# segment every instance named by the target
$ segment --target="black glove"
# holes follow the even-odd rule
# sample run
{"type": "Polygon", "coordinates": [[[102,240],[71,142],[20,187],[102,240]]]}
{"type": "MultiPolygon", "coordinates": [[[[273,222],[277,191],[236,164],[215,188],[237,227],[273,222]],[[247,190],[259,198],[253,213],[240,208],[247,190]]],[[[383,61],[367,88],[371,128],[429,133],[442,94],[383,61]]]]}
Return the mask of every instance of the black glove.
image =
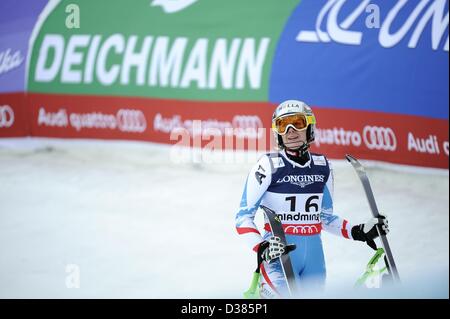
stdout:
{"type": "Polygon", "coordinates": [[[376,244],[373,240],[380,235],[385,235],[389,232],[388,221],[386,216],[380,215],[379,218],[373,218],[364,224],[360,224],[355,226],[351,228],[351,234],[354,240],[362,241],[367,243],[372,249],[376,250],[377,248],[376,244]]]}
{"type": "Polygon", "coordinates": [[[282,243],[280,238],[276,236],[271,236],[268,241],[264,241],[259,245],[258,250],[258,257],[263,260],[269,263],[287,253],[296,249],[296,245],[294,244],[285,245],[282,243]]]}

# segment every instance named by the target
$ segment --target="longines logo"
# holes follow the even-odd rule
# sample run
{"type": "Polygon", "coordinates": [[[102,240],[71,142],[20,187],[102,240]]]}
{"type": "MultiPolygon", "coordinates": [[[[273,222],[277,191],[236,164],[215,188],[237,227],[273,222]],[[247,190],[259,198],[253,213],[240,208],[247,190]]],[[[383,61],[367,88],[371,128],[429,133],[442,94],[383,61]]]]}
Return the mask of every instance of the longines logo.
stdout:
{"type": "Polygon", "coordinates": [[[324,182],[326,176],[322,175],[287,175],[282,178],[277,179],[277,184],[284,183],[290,183],[296,185],[297,185],[303,188],[314,183],[319,182],[324,182]]]}

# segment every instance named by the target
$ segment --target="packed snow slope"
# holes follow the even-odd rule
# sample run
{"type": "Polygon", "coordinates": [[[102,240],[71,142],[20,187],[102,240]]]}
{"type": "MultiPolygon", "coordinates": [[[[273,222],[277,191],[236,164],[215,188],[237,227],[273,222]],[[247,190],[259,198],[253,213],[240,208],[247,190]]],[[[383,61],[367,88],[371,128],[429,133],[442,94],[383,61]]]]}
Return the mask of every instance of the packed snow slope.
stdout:
{"type": "MultiPolygon", "coordinates": [[[[0,140],[0,298],[240,298],[249,285],[255,265],[254,255],[236,233],[234,219],[248,172],[259,154],[231,153],[202,158],[200,153],[150,143],[70,140],[28,138],[0,140]]],[[[322,298],[449,298],[449,171],[418,170],[376,165],[362,161],[366,166],[380,211],[388,215],[391,232],[388,237],[402,280],[402,286],[381,289],[354,289],[353,285],[362,274],[373,253],[364,243],[346,240],[327,233],[322,234],[327,265],[327,289],[322,298]]],[[[360,181],[350,164],[344,161],[333,161],[335,169],[335,212],[355,224],[366,221],[371,215],[360,181]]],[[[257,214],[257,222],[261,226],[262,213],[257,214]]]]}

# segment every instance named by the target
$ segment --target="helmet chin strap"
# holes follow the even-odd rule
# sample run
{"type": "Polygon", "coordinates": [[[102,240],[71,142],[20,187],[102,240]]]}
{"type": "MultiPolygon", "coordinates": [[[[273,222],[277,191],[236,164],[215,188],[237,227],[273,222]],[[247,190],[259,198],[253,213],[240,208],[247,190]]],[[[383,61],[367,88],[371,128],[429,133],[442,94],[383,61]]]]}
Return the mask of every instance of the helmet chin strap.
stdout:
{"type": "Polygon", "coordinates": [[[298,157],[302,157],[307,153],[310,146],[309,143],[302,142],[304,143],[298,147],[299,148],[294,149],[286,147],[286,152],[291,155],[298,157]]]}

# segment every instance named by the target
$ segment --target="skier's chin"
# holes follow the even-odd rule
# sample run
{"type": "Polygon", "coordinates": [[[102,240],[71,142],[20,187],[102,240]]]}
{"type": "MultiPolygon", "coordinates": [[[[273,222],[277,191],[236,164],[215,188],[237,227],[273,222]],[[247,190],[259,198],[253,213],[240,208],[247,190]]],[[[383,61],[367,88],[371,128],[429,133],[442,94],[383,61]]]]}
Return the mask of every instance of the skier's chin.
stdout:
{"type": "Polygon", "coordinates": [[[303,144],[303,142],[293,142],[289,143],[285,143],[285,145],[286,149],[294,151],[298,150],[303,144]]]}

